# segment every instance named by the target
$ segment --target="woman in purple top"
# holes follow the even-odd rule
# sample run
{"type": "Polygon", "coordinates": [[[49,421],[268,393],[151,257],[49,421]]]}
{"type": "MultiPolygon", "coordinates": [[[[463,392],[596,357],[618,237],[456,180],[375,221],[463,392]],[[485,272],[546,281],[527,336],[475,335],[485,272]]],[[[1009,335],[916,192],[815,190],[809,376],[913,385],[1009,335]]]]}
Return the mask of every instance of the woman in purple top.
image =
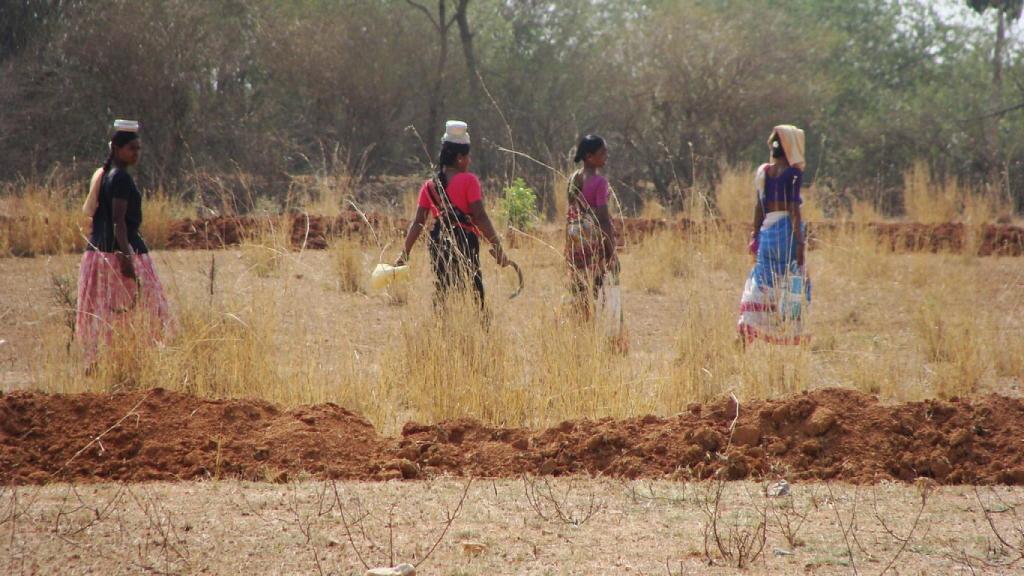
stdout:
{"type": "Polygon", "coordinates": [[[603,283],[605,272],[617,268],[615,233],[608,208],[609,192],[608,180],[599,172],[605,166],[608,156],[608,148],[600,136],[588,135],[583,137],[577,147],[575,162],[583,165],[569,178],[567,220],[566,255],[569,268],[574,305],[579,313],[586,317],[590,316],[594,301],[603,283]]]}
{"type": "Polygon", "coordinates": [[[756,257],[756,263],[746,282],[740,305],[739,332],[746,342],[761,339],[775,343],[796,344],[803,339],[801,301],[810,302],[810,283],[807,279],[805,267],[805,247],[806,227],[802,220],[800,196],[804,165],[804,132],[794,126],[780,125],[773,130],[768,142],[772,161],[759,167],[755,177],[756,200],[750,250],[756,257]]]}

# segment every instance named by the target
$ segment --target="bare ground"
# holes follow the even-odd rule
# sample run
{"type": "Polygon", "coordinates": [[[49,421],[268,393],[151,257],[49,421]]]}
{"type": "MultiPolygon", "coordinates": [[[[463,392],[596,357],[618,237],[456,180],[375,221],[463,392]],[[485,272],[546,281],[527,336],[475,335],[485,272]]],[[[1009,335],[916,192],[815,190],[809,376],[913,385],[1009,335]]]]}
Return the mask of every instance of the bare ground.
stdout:
{"type": "Polygon", "coordinates": [[[473,481],[459,510],[466,480],[446,479],[411,483],[297,482],[285,485],[236,482],[64,485],[4,489],[0,496],[0,571],[9,574],[195,574],[361,574],[369,566],[418,561],[420,575],[629,574],[723,574],[737,572],[738,547],[728,545],[729,537],[751,536],[754,550],[762,548],[759,526],[765,523],[762,553],[747,562],[746,574],[1017,574],[1024,541],[1015,508],[1024,503],[1024,490],[1017,488],[974,489],[967,487],[937,487],[922,501],[922,488],[898,483],[861,487],[838,484],[796,484],[788,497],[767,498],[762,485],[753,483],[674,483],[589,479],[473,481]],[[713,505],[717,488],[723,489],[717,514],[713,505]],[[723,545],[716,544],[715,525],[723,545]]]}

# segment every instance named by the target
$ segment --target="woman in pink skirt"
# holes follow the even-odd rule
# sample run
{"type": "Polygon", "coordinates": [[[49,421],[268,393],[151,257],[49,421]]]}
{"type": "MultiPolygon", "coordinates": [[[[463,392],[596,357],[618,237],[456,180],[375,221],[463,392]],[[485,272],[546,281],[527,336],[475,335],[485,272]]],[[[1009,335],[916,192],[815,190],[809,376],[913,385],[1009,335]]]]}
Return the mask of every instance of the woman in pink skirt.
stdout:
{"type": "Polygon", "coordinates": [[[140,334],[158,341],[168,334],[172,321],[166,297],[139,229],[142,222],[142,195],[127,170],[138,162],[141,148],[137,122],[118,120],[115,124],[108,158],[94,179],[84,210],[93,219],[89,243],[82,260],[78,285],[76,335],[83,349],[85,360],[90,368],[95,364],[101,347],[109,344],[115,331],[143,328],[140,334]]]}

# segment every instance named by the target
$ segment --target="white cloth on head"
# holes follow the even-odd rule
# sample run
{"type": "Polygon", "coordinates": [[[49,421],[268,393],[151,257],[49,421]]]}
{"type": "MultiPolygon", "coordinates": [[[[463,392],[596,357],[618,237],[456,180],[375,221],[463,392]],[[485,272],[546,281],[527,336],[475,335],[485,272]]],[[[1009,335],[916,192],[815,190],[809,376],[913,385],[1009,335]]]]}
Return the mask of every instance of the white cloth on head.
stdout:
{"type": "Polygon", "coordinates": [[[804,131],[792,125],[779,125],[774,128],[772,134],[769,138],[769,145],[771,145],[772,138],[777,134],[784,150],[789,165],[804,171],[805,165],[804,147],[805,141],[805,135],[804,131]]]}
{"type": "Polygon", "coordinates": [[[116,119],[114,122],[113,127],[116,132],[139,132],[139,122],[130,120],[116,119]]]}
{"type": "Polygon", "coordinates": [[[442,143],[448,142],[456,144],[461,144],[470,145],[470,137],[468,131],[468,125],[464,122],[451,120],[446,123],[446,130],[442,139],[442,143]]]}

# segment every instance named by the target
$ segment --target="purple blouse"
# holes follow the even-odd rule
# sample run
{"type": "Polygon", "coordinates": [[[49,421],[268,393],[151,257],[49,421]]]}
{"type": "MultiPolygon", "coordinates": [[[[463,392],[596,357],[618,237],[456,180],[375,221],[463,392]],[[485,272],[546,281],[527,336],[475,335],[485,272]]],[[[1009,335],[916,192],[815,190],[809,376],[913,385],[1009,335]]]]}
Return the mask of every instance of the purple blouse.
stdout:
{"type": "Polygon", "coordinates": [[[800,194],[800,190],[802,182],[802,171],[794,167],[790,166],[780,175],[774,178],[770,177],[766,169],[765,173],[764,194],[762,201],[766,203],[778,202],[802,204],[802,199],[800,194]]]}

